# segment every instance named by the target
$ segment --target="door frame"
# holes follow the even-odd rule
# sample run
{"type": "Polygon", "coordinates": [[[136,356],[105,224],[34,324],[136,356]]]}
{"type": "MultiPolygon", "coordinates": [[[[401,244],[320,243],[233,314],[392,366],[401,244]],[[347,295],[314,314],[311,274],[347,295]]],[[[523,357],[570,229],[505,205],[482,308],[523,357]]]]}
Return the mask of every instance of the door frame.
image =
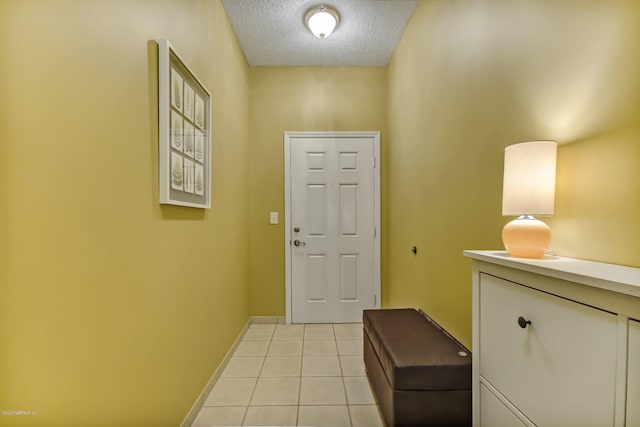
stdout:
{"type": "Polygon", "coordinates": [[[292,317],[292,265],[291,222],[291,146],[293,138],[371,138],[373,143],[374,163],[374,276],[375,308],[380,308],[381,302],[381,286],[380,231],[380,131],[323,132],[296,132],[286,131],[284,135],[284,182],[285,204],[284,210],[285,246],[285,277],[286,311],[285,319],[287,324],[291,323],[292,317]]]}

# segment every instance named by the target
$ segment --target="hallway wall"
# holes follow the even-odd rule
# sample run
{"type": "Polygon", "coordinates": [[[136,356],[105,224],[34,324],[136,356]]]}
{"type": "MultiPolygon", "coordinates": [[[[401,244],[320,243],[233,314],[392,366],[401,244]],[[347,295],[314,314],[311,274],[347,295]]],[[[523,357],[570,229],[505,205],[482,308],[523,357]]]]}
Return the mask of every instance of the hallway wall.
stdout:
{"type": "Polygon", "coordinates": [[[3,0],[0,4],[0,252],[0,408],[4,411],[37,411],[33,416],[0,416],[0,425],[79,426],[178,426],[249,317],[248,274],[248,68],[220,1],[3,0]],[[154,38],[167,38],[212,94],[213,116],[212,208],[208,210],[158,205],[157,104],[157,51],[154,38]]]}
{"type": "Polygon", "coordinates": [[[388,68],[248,67],[219,0],[94,0],[5,0],[0,3],[0,381],[0,410],[36,410],[39,415],[10,418],[12,424],[48,426],[125,425],[178,426],[250,315],[285,315],[283,132],[381,130],[383,307],[421,307],[467,345],[471,344],[471,266],[461,250],[501,248],[500,229],[509,219],[501,217],[503,147],[522,141],[548,138],[560,141],[556,214],[550,221],[554,235],[551,249],[562,255],[640,267],[640,45],[640,4],[632,0],[544,0],[521,2],[455,0],[421,1],[388,68]],[[157,177],[157,88],[155,38],[167,38],[212,93],[213,113],[212,209],[206,210],[159,205],[157,177]],[[268,225],[269,211],[280,212],[280,225],[268,225]]]}
{"type": "MultiPolygon", "coordinates": [[[[251,311],[253,315],[285,315],[284,180],[284,131],[381,131],[381,155],[384,160],[386,149],[386,68],[344,67],[250,67],[251,120],[250,189],[250,253],[251,311]],[[280,212],[280,225],[269,225],[269,211],[280,212]]],[[[386,198],[385,180],[386,176],[385,163],[381,160],[382,200],[386,198]]],[[[384,206],[382,212],[382,228],[386,219],[384,206]]],[[[384,248],[386,238],[383,231],[381,244],[384,248]]],[[[385,279],[383,275],[382,280],[383,296],[385,292],[385,279]]],[[[382,267],[386,272],[383,254],[382,267]]]]}
{"type": "Polygon", "coordinates": [[[554,139],[559,141],[556,214],[549,222],[553,231],[551,249],[559,255],[636,266],[640,266],[640,20],[640,3],[631,0],[615,1],[540,0],[534,2],[474,1],[420,1],[389,66],[389,99],[388,208],[389,306],[420,306],[467,345],[471,345],[471,262],[462,256],[463,249],[502,249],[501,228],[511,219],[501,217],[502,177],[504,146],[537,139],[554,139]],[[408,250],[415,244],[419,249],[416,257],[408,250]]]}

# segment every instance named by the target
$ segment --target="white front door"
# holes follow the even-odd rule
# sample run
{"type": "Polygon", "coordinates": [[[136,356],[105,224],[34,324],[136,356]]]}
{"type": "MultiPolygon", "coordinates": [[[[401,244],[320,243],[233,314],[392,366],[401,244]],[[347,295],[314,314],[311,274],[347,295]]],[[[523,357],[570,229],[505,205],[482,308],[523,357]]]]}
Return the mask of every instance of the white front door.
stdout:
{"type": "Polygon", "coordinates": [[[288,211],[286,216],[289,281],[290,321],[298,323],[361,322],[363,309],[379,307],[379,248],[377,232],[379,217],[379,197],[376,159],[379,137],[377,133],[286,133],[284,145],[288,145],[289,165],[288,211]]]}

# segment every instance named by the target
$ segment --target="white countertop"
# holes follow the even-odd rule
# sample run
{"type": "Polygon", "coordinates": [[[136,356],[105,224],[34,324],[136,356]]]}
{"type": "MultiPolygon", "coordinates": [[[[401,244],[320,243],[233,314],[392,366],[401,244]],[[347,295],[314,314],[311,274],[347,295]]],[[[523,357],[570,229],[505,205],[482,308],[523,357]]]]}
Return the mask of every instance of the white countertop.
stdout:
{"type": "Polygon", "coordinates": [[[631,267],[563,257],[551,256],[546,256],[542,259],[531,259],[510,257],[505,250],[464,250],[464,256],[477,260],[505,266],[570,281],[583,283],[590,286],[613,291],[633,296],[640,297],[640,268],[631,267]]]}

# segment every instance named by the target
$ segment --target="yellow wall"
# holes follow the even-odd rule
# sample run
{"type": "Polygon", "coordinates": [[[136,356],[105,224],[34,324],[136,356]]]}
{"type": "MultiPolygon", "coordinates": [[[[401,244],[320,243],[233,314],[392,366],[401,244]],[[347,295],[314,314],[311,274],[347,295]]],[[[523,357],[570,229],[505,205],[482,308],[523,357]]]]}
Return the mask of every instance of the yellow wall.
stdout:
{"type": "Polygon", "coordinates": [[[389,306],[420,306],[466,344],[471,344],[471,320],[470,261],[462,257],[462,250],[501,248],[500,232],[507,219],[501,217],[502,168],[504,146],[533,139],[554,139],[563,144],[559,150],[556,216],[550,221],[554,234],[551,249],[560,255],[640,266],[640,70],[640,3],[632,0],[616,1],[539,0],[534,2],[462,1],[420,1],[389,67],[389,141],[388,171],[389,245],[389,306]],[[419,249],[416,257],[409,250],[414,243],[419,249]]]}
{"type": "Polygon", "coordinates": [[[248,318],[248,69],[220,1],[2,0],[0,8],[0,410],[37,410],[36,416],[0,416],[0,425],[79,426],[105,425],[178,426],[248,318]],[[157,52],[150,40],[166,37],[213,95],[213,185],[211,210],[159,206],[157,176],[157,52]]]}
{"type": "MultiPolygon", "coordinates": [[[[283,135],[285,131],[350,131],[381,130],[381,149],[383,158],[386,147],[386,69],[350,67],[340,68],[314,67],[256,67],[250,69],[251,124],[250,183],[250,250],[251,314],[256,315],[285,315],[284,193],[284,166],[283,135]],[[281,220],[279,225],[269,225],[269,211],[279,211],[281,220]]],[[[383,160],[381,167],[383,182],[386,174],[383,160]]]]}
{"type": "Polygon", "coordinates": [[[421,1],[388,68],[248,68],[219,1],[3,0],[0,7],[0,410],[37,410],[38,416],[0,418],[0,425],[85,426],[91,424],[177,426],[250,315],[284,315],[283,131],[381,130],[382,201],[383,307],[413,306],[425,309],[468,346],[471,341],[470,262],[461,255],[463,248],[501,248],[501,191],[503,148],[508,144],[545,137],[560,141],[557,202],[552,249],[561,255],[640,266],[640,4],[632,0],[544,0],[520,2],[458,0],[421,1]],[[166,37],[213,94],[213,193],[210,211],[157,205],[157,118],[154,38],[166,37]],[[268,212],[281,212],[280,225],[268,225],[268,212]]]}
{"type": "MultiPolygon", "coordinates": [[[[552,250],[559,254],[604,262],[640,267],[640,108],[636,107],[634,115],[636,123],[621,124],[617,129],[605,130],[600,134],[594,134],[560,148],[558,152],[556,214],[549,222],[553,233],[552,250]]],[[[634,49],[640,50],[640,42],[634,49]]],[[[636,74],[636,80],[640,79],[640,74],[636,74]]]]}

